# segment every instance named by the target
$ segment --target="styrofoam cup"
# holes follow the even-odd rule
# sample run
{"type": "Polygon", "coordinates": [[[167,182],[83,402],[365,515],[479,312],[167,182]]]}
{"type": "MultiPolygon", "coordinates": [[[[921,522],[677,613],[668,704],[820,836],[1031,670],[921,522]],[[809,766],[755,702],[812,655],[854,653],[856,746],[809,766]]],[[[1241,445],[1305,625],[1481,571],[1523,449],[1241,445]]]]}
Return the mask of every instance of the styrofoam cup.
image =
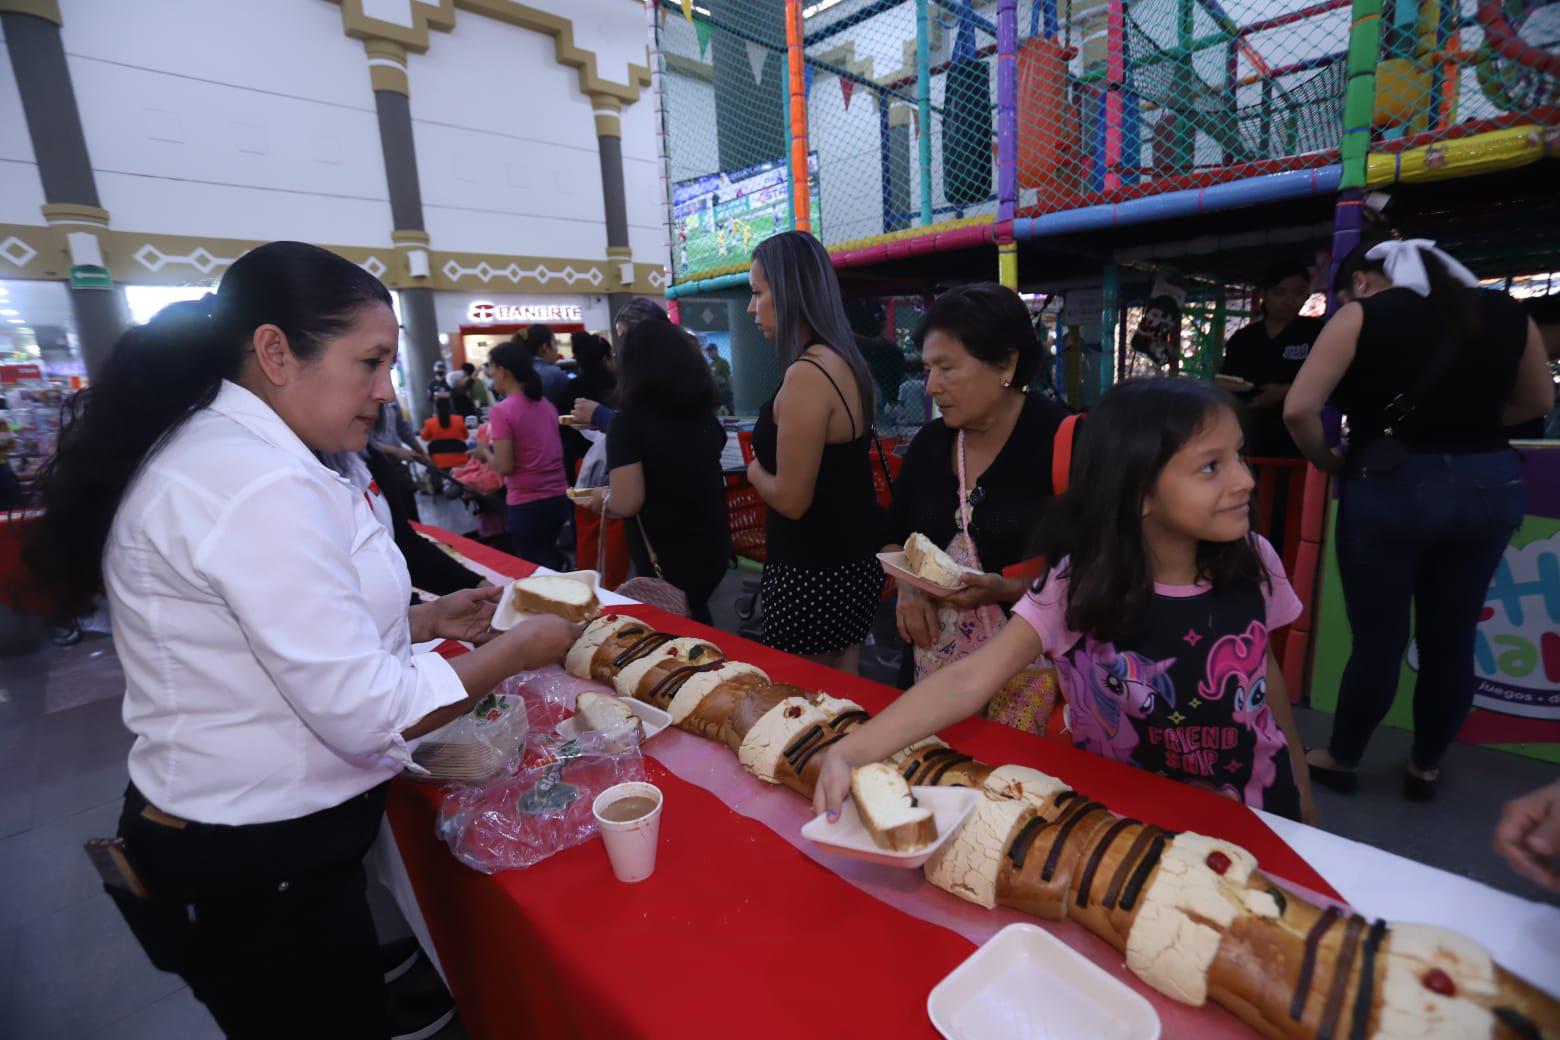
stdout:
{"type": "Polygon", "coordinates": [[[615,785],[600,793],[593,802],[593,811],[615,876],[622,882],[638,882],[650,876],[654,869],[663,799],[660,790],[652,784],[644,782],[628,782],[615,785]],[[603,819],[602,812],[610,805],[625,798],[636,796],[653,798],[655,806],[649,813],[631,821],[620,822],[603,819]]]}

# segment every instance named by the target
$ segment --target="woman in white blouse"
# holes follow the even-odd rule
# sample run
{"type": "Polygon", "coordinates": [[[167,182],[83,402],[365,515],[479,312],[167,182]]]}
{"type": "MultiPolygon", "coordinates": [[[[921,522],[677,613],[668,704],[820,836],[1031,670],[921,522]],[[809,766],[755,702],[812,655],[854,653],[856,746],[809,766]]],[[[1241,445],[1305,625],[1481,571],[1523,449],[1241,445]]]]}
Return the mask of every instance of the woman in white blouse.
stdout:
{"type": "Polygon", "coordinates": [[[390,376],[399,334],[389,295],[380,281],[334,253],[299,243],[277,242],[253,250],[232,265],[214,297],[173,307],[126,333],[90,389],[76,398],[41,489],[46,518],[28,552],[29,566],[67,612],[106,592],[126,682],[124,720],[137,737],[129,755],[130,784],[119,826],[127,857],[153,897],[147,902],[115,896],[155,964],[181,974],[230,1036],[385,1036],[382,977],[361,862],[382,817],[387,780],[412,764],[407,742],[453,719],[508,675],[559,658],[573,638],[572,627],[545,618],[494,637],[488,627],[496,591],[469,590],[411,609],[408,570],[368,496],[321,464],[322,453],[362,450],[382,404],[393,399],[390,376]],[[477,650],[453,660],[411,652],[412,644],[439,637],[481,640],[477,650]]]}

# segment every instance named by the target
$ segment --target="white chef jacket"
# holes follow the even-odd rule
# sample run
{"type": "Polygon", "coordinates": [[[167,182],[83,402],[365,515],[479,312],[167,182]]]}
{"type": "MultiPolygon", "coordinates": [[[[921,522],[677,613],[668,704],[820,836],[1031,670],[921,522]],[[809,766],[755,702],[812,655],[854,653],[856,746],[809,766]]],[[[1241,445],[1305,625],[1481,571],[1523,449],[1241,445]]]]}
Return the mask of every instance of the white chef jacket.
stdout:
{"type": "Polygon", "coordinates": [[[328,468],[342,477],[366,499],[376,518],[394,536],[393,518],[385,493],[373,477],[362,454],[358,452],[345,452],[328,456],[322,460],[328,468]]]}
{"type": "Polygon", "coordinates": [[[104,569],[116,647],[127,681],[123,718],[137,737],[128,757],[131,780],[152,805],[176,816],[207,823],[246,824],[291,819],[340,804],[397,774],[412,759],[400,732],[435,709],[467,697],[449,662],[434,654],[411,655],[408,612],[411,584],[403,557],[362,492],[325,467],[267,404],[234,383],[224,382],[211,406],[196,413],[146,463],[119,506],[105,550],[104,569]]]}

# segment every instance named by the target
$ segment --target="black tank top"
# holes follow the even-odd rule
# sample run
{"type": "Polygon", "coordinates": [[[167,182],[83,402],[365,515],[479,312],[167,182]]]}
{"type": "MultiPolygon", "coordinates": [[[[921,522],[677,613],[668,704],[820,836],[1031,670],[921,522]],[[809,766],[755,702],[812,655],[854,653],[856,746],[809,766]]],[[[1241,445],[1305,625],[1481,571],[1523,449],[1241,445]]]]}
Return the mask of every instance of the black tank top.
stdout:
{"type": "MultiPolygon", "coordinates": [[[[1475,337],[1458,341],[1453,359],[1444,375],[1424,394],[1421,403],[1397,432],[1412,452],[1454,454],[1496,451],[1510,444],[1500,418],[1513,389],[1527,334],[1527,318],[1522,306],[1500,291],[1480,291],[1475,294],[1481,332],[1475,337]]],[[[1378,437],[1385,425],[1384,410],[1393,399],[1409,390],[1434,353],[1444,333],[1444,324],[1429,301],[1406,288],[1393,288],[1360,300],[1364,315],[1355,358],[1334,392],[1333,401],[1349,418],[1351,451],[1378,437]]]]}
{"type": "MultiPolygon", "coordinates": [[[[880,545],[880,513],[872,480],[870,453],[870,427],[848,442],[824,445],[811,506],[800,518],[792,520],[771,509],[767,510],[766,533],[768,560],[797,567],[823,568],[840,566],[871,557],[880,545]]],[[[756,459],[771,473],[777,472],[777,425],[773,419],[773,395],[761,408],[752,434],[756,459]]],[[[827,378],[850,413],[848,400],[828,372],[814,360],[804,357],[797,360],[815,365],[827,378]]]]}

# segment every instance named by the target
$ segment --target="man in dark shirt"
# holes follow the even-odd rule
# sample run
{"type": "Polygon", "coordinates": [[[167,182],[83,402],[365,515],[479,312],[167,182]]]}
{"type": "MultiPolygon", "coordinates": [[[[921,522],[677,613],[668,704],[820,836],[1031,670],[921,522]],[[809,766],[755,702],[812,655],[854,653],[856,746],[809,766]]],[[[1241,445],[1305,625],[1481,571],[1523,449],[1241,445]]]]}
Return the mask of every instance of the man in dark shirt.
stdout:
{"type": "Polygon", "coordinates": [[[1321,318],[1300,317],[1300,311],[1311,294],[1309,272],[1301,261],[1285,261],[1270,268],[1258,285],[1262,290],[1261,319],[1238,330],[1227,342],[1221,374],[1243,380],[1250,385],[1239,390],[1250,412],[1248,452],[1255,457],[1300,457],[1282,419],[1284,397],[1324,325],[1321,318]]]}
{"type": "Polygon", "coordinates": [[[734,394],[732,382],[731,364],[720,355],[718,347],[712,343],[708,343],[703,348],[716,384],[721,407],[726,413],[734,415],[734,394]]]}
{"type": "Polygon", "coordinates": [[[867,364],[877,390],[880,407],[897,404],[899,387],[904,377],[905,355],[886,335],[886,310],[878,299],[872,298],[850,298],[845,301],[847,315],[858,346],[867,364]]]}
{"type": "Polygon", "coordinates": [[[447,375],[447,364],[442,360],[434,361],[433,370],[433,377],[428,384],[427,395],[430,405],[438,394],[451,394],[451,388],[447,375]]]}

